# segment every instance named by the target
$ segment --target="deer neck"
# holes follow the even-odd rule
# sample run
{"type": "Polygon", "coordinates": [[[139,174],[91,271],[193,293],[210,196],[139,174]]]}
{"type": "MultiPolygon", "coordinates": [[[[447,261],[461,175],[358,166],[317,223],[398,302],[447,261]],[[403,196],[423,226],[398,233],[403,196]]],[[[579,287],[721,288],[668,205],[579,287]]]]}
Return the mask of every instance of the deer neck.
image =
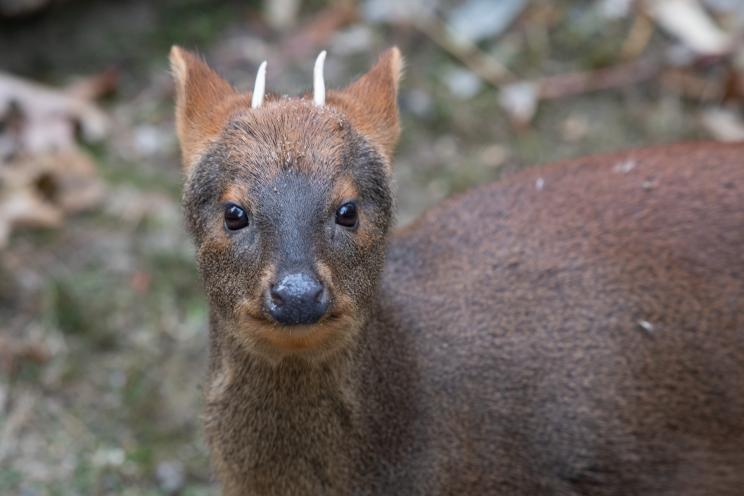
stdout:
{"type": "Polygon", "coordinates": [[[357,347],[342,351],[320,363],[292,357],[273,362],[246,352],[223,333],[212,331],[222,337],[219,343],[213,343],[210,370],[210,380],[206,394],[206,425],[207,435],[213,447],[218,447],[222,453],[215,453],[218,463],[218,469],[250,473],[251,487],[241,488],[263,494],[282,493],[281,488],[294,490],[302,486],[312,493],[333,493],[333,488],[348,487],[357,454],[353,451],[360,446],[360,403],[357,347]]]}

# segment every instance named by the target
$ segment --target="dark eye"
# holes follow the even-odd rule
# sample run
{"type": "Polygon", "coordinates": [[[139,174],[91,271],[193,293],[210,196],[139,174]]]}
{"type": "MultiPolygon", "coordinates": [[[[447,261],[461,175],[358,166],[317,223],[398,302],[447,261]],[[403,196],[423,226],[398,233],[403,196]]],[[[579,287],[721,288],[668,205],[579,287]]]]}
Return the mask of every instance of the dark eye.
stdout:
{"type": "Polygon", "coordinates": [[[238,230],[246,227],[249,223],[248,215],[244,209],[237,205],[230,203],[225,206],[224,216],[226,228],[230,230],[238,230]]]}
{"type": "Polygon", "coordinates": [[[339,207],[336,212],[335,218],[335,222],[340,225],[349,228],[355,228],[358,222],[357,208],[355,202],[347,202],[339,207]]]}

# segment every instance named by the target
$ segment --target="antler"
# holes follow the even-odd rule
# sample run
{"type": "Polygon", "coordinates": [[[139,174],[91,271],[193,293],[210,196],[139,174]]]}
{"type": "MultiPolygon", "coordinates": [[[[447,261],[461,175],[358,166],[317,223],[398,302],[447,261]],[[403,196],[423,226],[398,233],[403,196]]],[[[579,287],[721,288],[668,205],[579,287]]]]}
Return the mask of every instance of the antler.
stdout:
{"type": "Polygon", "coordinates": [[[251,103],[251,108],[255,109],[261,106],[263,102],[265,92],[265,88],[266,72],[267,61],[263,61],[259,67],[257,73],[254,89],[252,96],[251,103]]]}
{"type": "MultiPolygon", "coordinates": [[[[314,77],[314,94],[313,99],[316,106],[323,106],[325,103],[325,99],[324,64],[327,52],[323,50],[318,56],[316,60],[313,73],[314,77]]],[[[252,96],[251,103],[252,108],[258,108],[262,105],[265,93],[265,86],[267,61],[263,61],[259,67],[257,73],[254,89],[252,96]]]]}
{"type": "Polygon", "coordinates": [[[318,56],[316,60],[313,73],[314,77],[314,94],[313,99],[316,106],[323,106],[325,103],[325,87],[323,71],[324,67],[324,63],[326,56],[326,51],[322,51],[318,56]]]}

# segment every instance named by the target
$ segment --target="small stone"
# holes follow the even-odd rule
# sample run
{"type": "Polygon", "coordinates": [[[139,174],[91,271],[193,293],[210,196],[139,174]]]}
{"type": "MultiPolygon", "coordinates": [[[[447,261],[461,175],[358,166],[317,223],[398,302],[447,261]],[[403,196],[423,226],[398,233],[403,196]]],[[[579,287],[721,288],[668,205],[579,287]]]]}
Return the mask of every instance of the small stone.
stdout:
{"type": "Polygon", "coordinates": [[[454,97],[461,99],[469,99],[475,96],[481,89],[483,84],[481,80],[477,75],[470,71],[465,69],[455,67],[446,72],[444,76],[444,82],[454,97]]]}
{"type": "Polygon", "coordinates": [[[158,463],[156,469],[156,477],[162,489],[170,494],[178,491],[183,487],[185,481],[184,470],[182,463],[178,461],[165,461],[158,463]]]}
{"type": "Polygon", "coordinates": [[[617,173],[626,174],[633,170],[636,166],[636,162],[632,159],[628,159],[618,163],[613,166],[613,171],[617,173]]]}
{"type": "Polygon", "coordinates": [[[519,125],[524,125],[530,122],[537,109],[539,97],[539,86],[532,82],[519,82],[502,87],[499,97],[499,102],[509,115],[513,122],[519,125]]]}
{"type": "Polygon", "coordinates": [[[91,461],[93,465],[98,467],[119,466],[123,464],[125,460],[125,452],[120,448],[100,448],[93,453],[91,461]]]}
{"type": "Polygon", "coordinates": [[[641,187],[645,190],[650,190],[655,189],[658,184],[656,180],[648,179],[650,180],[645,180],[641,183],[641,187]]]}

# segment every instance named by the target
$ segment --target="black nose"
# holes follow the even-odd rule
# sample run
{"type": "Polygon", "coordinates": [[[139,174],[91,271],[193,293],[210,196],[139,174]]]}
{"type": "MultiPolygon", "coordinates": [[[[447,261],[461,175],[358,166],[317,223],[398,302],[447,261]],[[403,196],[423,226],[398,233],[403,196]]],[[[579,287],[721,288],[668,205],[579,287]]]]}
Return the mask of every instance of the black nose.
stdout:
{"type": "Polygon", "coordinates": [[[266,304],[269,314],[278,322],[285,325],[313,324],[319,320],[327,311],[329,304],[328,292],[322,283],[314,276],[304,272],[296,272],[282,275],[279,279],[270,289],[266,304]]]}

